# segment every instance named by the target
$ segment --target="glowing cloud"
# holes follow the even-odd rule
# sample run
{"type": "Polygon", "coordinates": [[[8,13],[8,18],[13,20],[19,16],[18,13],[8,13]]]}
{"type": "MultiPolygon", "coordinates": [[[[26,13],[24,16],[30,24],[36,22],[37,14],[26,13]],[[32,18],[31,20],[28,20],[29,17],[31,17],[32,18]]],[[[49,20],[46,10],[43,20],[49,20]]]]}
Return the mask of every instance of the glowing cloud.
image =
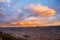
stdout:
{"type": "Polygon", "coordinates": [[[29,4],[31,5],[27,5],[26,4],[25,9],[30,9],[32,14],[35,14],[36,13],[40,16],[51,16],[55,15],[55,10],[52,9],[46,6],[44,6],[39,4],[33,5],[35,4],[29,4]]]}
{"type": "MultiPolygon", "coordinates": [[[[50,20],[51,22],[51,18],[49,18],[55,15],[55,10],[52,9],[46,6],[44,6],[39,4],[33,5],[35,4],[31,4],[29,5],[25,5],[23,9],[25,10],[25,12],[28,10],[31,10],[28,12],[32,15],[38,14],[36,15],[38,16],[31,16],[27,18],[27,16],[23,21],[19,21],[11,23],[11,24],[15,25],[26,26],[24,27],[31,26],[48,26],[53,25],[51,23],[53,22],[49,23],[50,20]],[[26,10],[26,9],[27,9],[27,10],[26,10]]],[[[23,10],[22,12],[24,12],[23,10]]],[[[27,12],[26,14],[28,14],[27,12]]]]}
{"type": "MultiPolygon", "coordinates": [[[[51,25],[60,25],[60,22],[55,20],[56,18],[54,18],[54,20],[51,17],[53,17],[55,15],[56,11],[54,9],[52,9],[46,6],[44,6],[40,4],[29,4],[29,5],[26,5],[22,7],[21,9],[16,9],[16,11],[11,12],[11,14],[14,13],[13,17],[11,17],[15,19],[16,18],[16,21],[14,20],[13,21],[11,20],[11,21],[9,21],[9,25],[6,26],[9,26],[9,27],[14,26],[15,27],[15,26],[18,26],[19,27],[19,26],[27,27],[30,26],[31,27],[34,26],[35,28],[36,26],[51,26],[51,25]],[[23,20],[20,20],[21,16],[23,20]],[[27,12],[26,12],[27,11],[27,12]],[[30,15],[31,15],[31,16],[30,15]],[[12,21],[12,22],[11,22],[12,21]],[[56,21],[56,22],[55,21],[56,21]]],[[[2,26],[5,27],[6,25],[2,26]]],[[[2,9],[2,8],[1,8],[2,9]]]]}

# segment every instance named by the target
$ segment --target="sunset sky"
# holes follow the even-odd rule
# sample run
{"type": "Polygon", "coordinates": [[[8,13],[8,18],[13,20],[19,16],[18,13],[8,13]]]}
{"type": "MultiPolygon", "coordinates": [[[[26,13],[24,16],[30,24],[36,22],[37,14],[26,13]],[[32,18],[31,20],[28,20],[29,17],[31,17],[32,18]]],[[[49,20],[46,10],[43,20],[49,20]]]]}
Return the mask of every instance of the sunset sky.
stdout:
{"type": "Polygon", "coordinates": [[[12,26],[51,26],[60,25],[60,0],[0,0],[0,26],[4,27],[7,26],[11,27],[12,26]],[[10,23],[9,24],[9,25],[6,24],[10,23]],[[3,23],[2,24],[2,22],[3,22],[3,23]],[[9,23],[6,23],[7,22],[9,23]]]}

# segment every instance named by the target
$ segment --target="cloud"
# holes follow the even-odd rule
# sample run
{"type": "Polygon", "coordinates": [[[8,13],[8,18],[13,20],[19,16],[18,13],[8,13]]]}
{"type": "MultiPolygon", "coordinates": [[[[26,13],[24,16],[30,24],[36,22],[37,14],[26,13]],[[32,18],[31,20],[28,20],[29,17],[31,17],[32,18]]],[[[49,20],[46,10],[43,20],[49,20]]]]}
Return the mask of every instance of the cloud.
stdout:
{"type": "Polygon", "coordinates": [[[29,5],[25,5],[24,9],[25,8],[26,9],[30,9],[32,14],[33,14],[37,13],[39,16],[43,16],[43,17],[47,16],[51,16],[55,15],[56,11],[46,6],[44,6],[40,4],[37,4],[33,5],[35,4],[31,4],[29,5]]]}
{"type": "MultiPolygon", "coordinates": [[[[56,24],[55,20],[52,19],[56,12],[55,10],[50,8],[46,6],[44,6],[40,4],[28,4],[30,5],[25,5],[22,10],[23,13],[24,11],[24,16],[22,17],[25,17],[24,20],[20,21],[16,21],[11,23],[11,24],[16,25],[25,26],[23,27],[31,26],[35,26],[33,27],[38,26],[47,26],[56,25],[56,24]],[[33,16],[25,15],[27,14],[31,14],[33,16]],[[27,12],[27,10],[28,10],[28,11],[27,12]],[[34,16],[35,15],[37,16],[34,16]],[[27,17],[28,16],[30,17],[27,17]]],[[[54,19],[56,19],[55,17],[54,19]]],[[[58,23],[58,21],[56,22],[58,23]]],[[[60,22],[59,21],[59,23],[60,23],[60,22]]],[[[60,24],[58,24],[58,25],[59,25],[60,24]]]]}
{"type": "MultiPolygon", "coordinates": [[[[56,26],[54,25],[59,25],[60,21],[58,24],[58,21],[54,20],[49,17],[44,18],[46,17],[42,18],[44,17],[40,18],[42,17],[32,17],[34,16],[24,19],[24,21],[19,21],[11,22],[11,24],[15,25],[19,25],[23,27],[29,27],[27,26],[31,27],[30,26],[34,27],[39,26],[54,26],[52,25],[56,26]]],[[[54,17],[54,19],[55,19],[55,18],[54,17]]]]}
{"type": "Polygon", "coordinates": [[[6,2],[10,3],[12,1],[10,0],[0,0],[0,2],[6,2]]]}
{"type": "Polygon", "coordinates": [[[29,4],[24,6],[20,9],[15,10],[17,11],[11,12],[11,15],[13,12],[12,18],[15,19],[17,20],[15,20],[11,21],[13,20],[9,21],[9,25],[6,25],[10,27],[11,26],[16,27],[14,26],[20,27],[18,26],[26,27],[30,26],[30,27],[34,26],[32,27],[41,26],[47,26],[60,25],[59,17],[53,16],[57,13],[56,12],[54,9],[47,7],[49,6],[44,6],[40,4],[29,4]],[[21,21],[21,19],[22,19],[22,20],[21,21]]]}

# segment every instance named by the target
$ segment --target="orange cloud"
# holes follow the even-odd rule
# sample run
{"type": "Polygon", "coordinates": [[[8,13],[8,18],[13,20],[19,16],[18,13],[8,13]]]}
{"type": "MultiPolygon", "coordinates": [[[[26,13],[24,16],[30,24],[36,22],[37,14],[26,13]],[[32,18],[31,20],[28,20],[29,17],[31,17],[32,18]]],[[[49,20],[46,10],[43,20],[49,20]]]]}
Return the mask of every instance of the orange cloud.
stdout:
{"type": "Polygon", "coordinates": [[[43,24],[45,23],[40,23],[36,21],[32,21],[34,22],[30,21],[28,22],[22,21],[20,22],[16,23],[18,24],[12,24],[16,26],[27,27],[31,27],[42,26],[55,26],[60,25],[60,22],[55,22],[47,23],[43,24]]]}
{"type": "MultiPolygon", "coordinates": [[[[33,5],[35,4],[29,4],[31,5],[26,5],[25,4],[24,9],[32,10],[31,11],[30,13],[34,15],[35,13],[39,15],[35,17],[36,16],[33,16],[26,18],[22,21],[19,20],[17,21],[10,22],[11,25],[7,25],[10,26],[15,26],[13,27],[17,26],[21,26],[26,27],[31,26],[29,27],[35,26],[33,27],[40,26],[47,26],[56,25],[60,25],[60,22],[58,21],[57,21],[50,19],[50,17],[55,15],[56,11],[46,6],[44,6],[39,4],[33,5]],[[52,22],[49,21],[53,20],[52,21],[52,22]]],[[[17,11],[19,14],[21,12],[25,12],[23,10],[19,9],[17,11]]],[[[5,26],[4,25],[4,27],[5,27],[5,26]]]]}
{"type": "Polygon", "coordinates": [[[22,27],[34,26],[34,27],[39,26],[44,26],[42,25],[46,23],[43,23],[48,21],[48,19],[36,17],[30,17],[28,18],[23,21],[21,21],[11,22],[11,24],[15,25],[24,26],[22,27]]]}
{"type": "Polygon", "coordinates": [[[39,4],[35,4],[37,5],[29,4],[31,5],[26,5],[25,8],[26,10],[26,8],[30,8],[32,14],[36,14],[34,13],[37,12],[39,16],[51,16],[55,15],[55,13],[56,11],[46,6],[44,6],[39,4]]]}
{"type": "Polygon", "coordinates": [[[33,15],[32,17],[26,18],[23,21],[20,21],[16,23],[16,22],[15,23],[12,23],[13,25],[20,25],[20,26],[25,26],[26,28],[27,26],[50,26],[51,25],[51,23],[49,24],[49,20],[51,19],[49,17],[54,16],[56,11],[46,6],[44,6],[39,4],[34,5],[34,4],[26,5],[24,6],[24,9],[28,9],[28,10],[31,10],[31,12],[30,13],[34,15],[35,13],[38,14],[38,16],[40,16],[40,17],[34,17],[33,15]],[[40,18],[41,17],[41,18],[40,18]]]}

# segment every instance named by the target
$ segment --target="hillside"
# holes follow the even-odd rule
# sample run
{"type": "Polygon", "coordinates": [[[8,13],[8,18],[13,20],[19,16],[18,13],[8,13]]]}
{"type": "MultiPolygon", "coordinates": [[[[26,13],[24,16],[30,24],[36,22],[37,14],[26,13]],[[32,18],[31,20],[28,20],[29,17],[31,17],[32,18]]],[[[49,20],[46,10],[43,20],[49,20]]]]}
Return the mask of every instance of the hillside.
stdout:
{"type": "Polygon", "coordinates": [[[28,40],[60,40],[60,27],[58,26],[51,26],[49,27],[10,27],[4,28],[0,28],[0,31],[2,31],[6,33],[8,33],[15,37],[17,36],[18,37],[28,40]]]}

